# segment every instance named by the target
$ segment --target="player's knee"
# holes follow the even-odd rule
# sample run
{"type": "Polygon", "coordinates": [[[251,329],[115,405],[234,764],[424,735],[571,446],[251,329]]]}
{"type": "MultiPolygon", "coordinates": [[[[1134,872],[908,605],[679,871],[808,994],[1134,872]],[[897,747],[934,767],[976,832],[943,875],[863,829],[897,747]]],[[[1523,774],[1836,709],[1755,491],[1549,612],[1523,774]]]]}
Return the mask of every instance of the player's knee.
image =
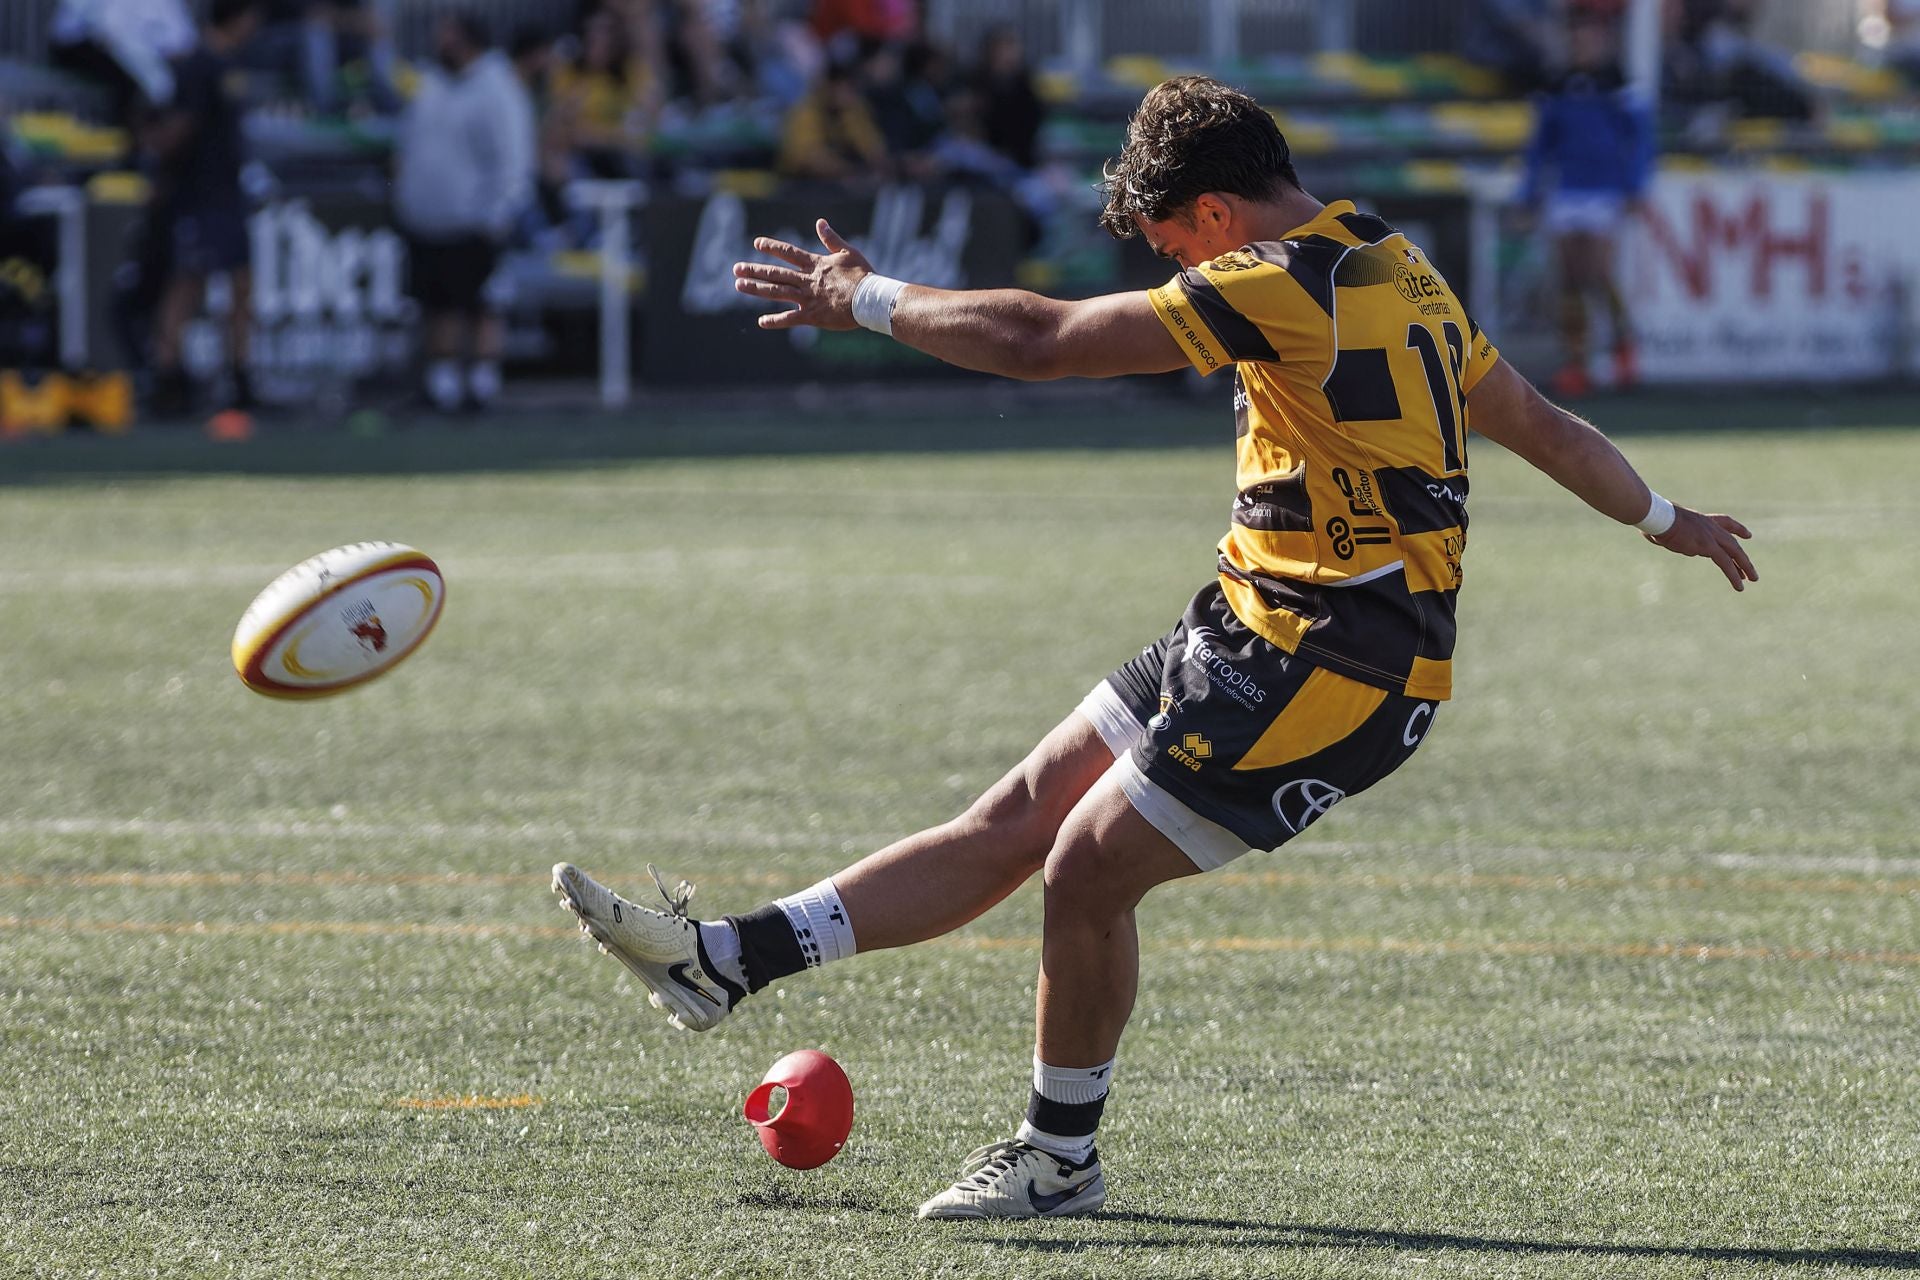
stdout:
{"type": "Polygon", "coordinates": [[[1050,918],[1063,913],[1073,915],[1102,915],[1130,908],[1137,899],[1128,900],[1128,881],[1118,855],[1092,838],[1091,832],[1062,833],[1046,857],[1043,876],[1045,911],[1050,918]]]}

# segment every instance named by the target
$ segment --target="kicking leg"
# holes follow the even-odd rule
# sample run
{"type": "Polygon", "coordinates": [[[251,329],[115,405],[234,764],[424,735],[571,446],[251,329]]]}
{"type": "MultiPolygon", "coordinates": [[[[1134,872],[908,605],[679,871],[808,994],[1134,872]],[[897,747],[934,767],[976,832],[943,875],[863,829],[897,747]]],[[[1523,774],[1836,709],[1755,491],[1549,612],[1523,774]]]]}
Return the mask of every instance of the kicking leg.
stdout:
{"type": "Polygon", "coordinates": [[[690,888],[668,895],[668,913],[641,907],[606,889],[570,863],[554,867],[553,887],[590,935],[648,985],[652,1002],[688,1030],[711,1028],[747,994],[792,973],[853,954],[856,936],[862,951],[907,945],[957,929],[1002,900],[1042,866],[1068,813],[1114,760],[1112,751],[1088,719],[1078,712],[1057,726],[1026,758],[958,818],[882,849],[828,880],[747,913],[711,923],[692,920],[684,912],[690,888]]]}

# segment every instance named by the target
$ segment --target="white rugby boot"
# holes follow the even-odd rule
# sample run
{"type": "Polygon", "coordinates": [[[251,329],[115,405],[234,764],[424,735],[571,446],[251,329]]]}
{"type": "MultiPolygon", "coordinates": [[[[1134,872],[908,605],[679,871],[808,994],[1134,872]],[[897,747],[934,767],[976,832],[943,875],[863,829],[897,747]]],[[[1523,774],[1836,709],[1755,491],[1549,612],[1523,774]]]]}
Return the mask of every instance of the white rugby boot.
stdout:
{"type": "Polygon", "coordinates": [[[1107,1194],[1097,1151],[1090,1153],[1085,1161],[1076,1165],[1020,1140],[1008,1140],[982,1147],[969,1155],[961,1177],[951,1187],[921,1204],[916,1215],[922,1219],[994,1219],[1086,1215],[1099,1210],[1107,1194]]]}
{"type": "Polygon", "coordinates": [[[685,1030],[704,1031],[718,1024],[748,992],[716,971],[701,945],[699,925],[686,914],[694,887],[684,880],[670,893],[654,866],[647,867],[669,908],[664,912],[637,905],[601,885],[573,864],[562,862],[553,867],[552,888],[586,933],[598,942],[600,951],[619,960],[649,988],[649,1003],[667,1012],[671,1023],[685,1030]]]}

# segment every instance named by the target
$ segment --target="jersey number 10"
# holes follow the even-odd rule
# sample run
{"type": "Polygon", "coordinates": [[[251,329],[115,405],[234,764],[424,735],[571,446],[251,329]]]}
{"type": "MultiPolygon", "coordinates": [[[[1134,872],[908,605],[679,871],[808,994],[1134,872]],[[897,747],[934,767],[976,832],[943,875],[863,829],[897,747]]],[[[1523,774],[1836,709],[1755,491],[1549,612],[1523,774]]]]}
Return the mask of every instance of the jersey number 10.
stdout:
{"type": "Polygon", "coordinates": [[[1465,351],[1461,330],[1454,321],[1445,321],[1442,325],[1448,356],[1444,365],[1433,332],[1422,323],[1410,323],[1406,346],[1419,352],[1423,364],[1443,445],[1445,473],[1464,470],[1465,446],[1463,425],[1466,418],[1465,395],[1458,390],[1462,379],[1465,351]]]}

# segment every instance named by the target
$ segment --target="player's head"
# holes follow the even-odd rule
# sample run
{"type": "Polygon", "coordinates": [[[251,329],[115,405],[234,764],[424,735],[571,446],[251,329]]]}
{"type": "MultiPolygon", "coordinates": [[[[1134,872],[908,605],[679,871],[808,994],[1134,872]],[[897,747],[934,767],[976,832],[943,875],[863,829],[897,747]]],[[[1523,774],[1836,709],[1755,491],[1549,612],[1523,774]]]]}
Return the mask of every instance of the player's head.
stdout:
{"type": "Polygon", "coordinates": [[[454,70],[459,70],[488,50],[491,44],[490,34],[477,14],[461,9],[454,9],[441,14],[435,26],[435,55],[443,65],[454,70]]]}
{"type": "Polygon", "coordinates": [[[1257,203],[1273,201],[1298,184],[1287,143],[1271,116],[1250,96],[1208,77],[1193,75],[1166,80],[1148,92],[1131,119],[1124,149],[1105,169],[1103,227],[1116,237],[1129,238],[1160,223],[1192,228],[1201,198],[1226,196],[1257,203]]]}

